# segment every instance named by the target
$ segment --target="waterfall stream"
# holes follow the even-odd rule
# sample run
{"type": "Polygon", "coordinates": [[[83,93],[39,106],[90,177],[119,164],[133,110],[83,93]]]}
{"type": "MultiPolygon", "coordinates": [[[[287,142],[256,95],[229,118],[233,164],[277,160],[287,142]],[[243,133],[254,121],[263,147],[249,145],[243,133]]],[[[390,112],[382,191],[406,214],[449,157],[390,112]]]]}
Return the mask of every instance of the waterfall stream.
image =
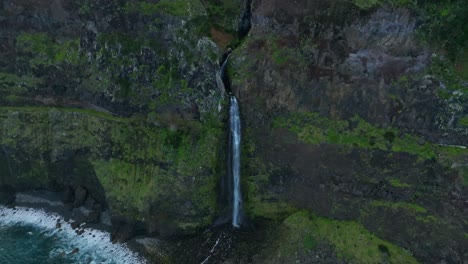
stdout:
{"type": "Polygon", "coordinates": [[[238,102],[235,96],[230,96],[230,134],[229,138],[230,144],[229,143],[230,148],[229,163],[230,174],[232,177],[233,185],[232,210],[232,225],[238,228],[242,223],[242,216],[241,212],[242,208],[242,199],[240,181],[240,153],[241,133],[241,129],[239,109],[238,102]]]}
{"type": "MultiPolygon", "coordinates": [[[[241,166],[240,162],[241,132],[241,126],[240,113],[238,101],[231,91],[231,84],[228,75],[226,71],[229,58],[234,49],[238,46],[229,47],[223,55],[220,62],[220,70],[216,80],[219,86],[223,88],[230,95],[230,104],[229,121],[230,126],[228,151],[227,155],[228,161],[228,172],[226,181],[223,184],[222,193],[223,197],[227,199],[228,208],[232,210],[232,226],[239,229],[243,223],[242,201],[241,182],[241,166]]],[[[251,28],[252,4],[252,0],[245,0],[245,8],[244,10],[238,26],[238,39],[241,40],[247,36],[251,28]]]]}

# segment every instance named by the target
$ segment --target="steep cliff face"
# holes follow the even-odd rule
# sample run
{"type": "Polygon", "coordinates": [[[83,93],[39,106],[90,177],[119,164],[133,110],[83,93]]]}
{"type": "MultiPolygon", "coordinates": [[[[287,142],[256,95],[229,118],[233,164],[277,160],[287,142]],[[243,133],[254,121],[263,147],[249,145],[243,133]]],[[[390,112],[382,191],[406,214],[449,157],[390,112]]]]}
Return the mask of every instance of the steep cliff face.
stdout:
{"type": "Polygon", "coordinates": [[[42,189],[63,191],[64,199],[77,208],[92,199],[96,211],[110,209],[115,224],[123,226],[122,233],[128,232],[128,223],[143,223],[147,233],[168,235],[194,232],[210,225],[219,214],[217,200],[218,182],[225,173],[225,92],[220,85],[219,62],[226,48],[235,49],[229,58],[228,75],[233,93],[239,98],[243,123],[242,175],[247,223],[257,227],[255,232],[212,229],[187,240],[157,244],[152,250],[155,256],[166,250],[173,256],[160,260],[199,263],[205,260],[262,263],[340,263],[357,262],[380,263],[462,263],[467,260],[468,150],[468,112],[467,103],[466,64],[458,61],[454,68],[445,56],[467,36],[457,32],[463,24],[447,15],[459,16],[459,1],[451,1],[441,10],[427,0],[427,15],[433,12],[452,24],[431,31],[446,37],[453,33],[458,44],[448,41],[429,45],[420,38],[421,29],[432,22],[410,1],[357,0],[353,1],[209,0],[177,0],[119,1],[5,0],[0,5],[0,200],[8,200],[12,191],[42,189]]]}
{"type": "Polygon", "coordinates": [[[41,189],[65,190],[66,196],[80,196],[78,188],[94,199],[103,207],[109,207],[113,215],[125,222],[144,221],[149,232],[171,233],[179,230],[191,232],[210,223],[217,214],[217,182],[223,170],[224,129],[222,122],[224,115],[224,90],[217,85],[220,56],[227,45],[234,40],[242,4],[235,1],[83,1],[28,0],[24,1],[3,1],[0,5],[0,102],[1,106],[0,123],[0,182],[3,190],[18,190],[41,189]]]}
{"type": "MultiPolygon", "coordinates": [[[[467,237],[464,229],[466,216],[468,150],[464,148],[443,146],[439,144],[467,145],[467,128],[462,121],[467,114],[466,86],[458,76],[448,81],[439,70],[445,65],[441,57],[421,41],[416,27],[421,21],[414,10],[394,5],[377,6],[363,10],[350,1],[277,1],[259,0],[253,2],[252,27],[249,36],[231,57],[230,71],[232,78],[232,89],[240,99],[245,126],[244,166],[247,207],[253,219],[282,219],[301,208],[307,208],[319,216],[358,222],[378,236],[410,251],[417,259],[426,263],[442,261],[457,263],[467,259],[466,250],[467,237]]],[[[309,235],[311,240],[329,242],[349,260],[361,259],[359,246],[355,245],[355,252],[349,252],[346,237],[341,241],[334,241],[334,230],[324,237],[312,230],[309,235]]],[[[320,220],[302,218],[306,227],[309,223],[317,229],[325,228],[320,220]]],[[[301,244],[295,251],[308,255],[299,235],[291,241],[301,244]]],[[[270,255],[290,254],[279,248],[270,255]]],[[[284,241],[290,241],[291,237],[281,236],[284,241]]],[[[400,262],[390,258],[390,262],[400,262]]]]}

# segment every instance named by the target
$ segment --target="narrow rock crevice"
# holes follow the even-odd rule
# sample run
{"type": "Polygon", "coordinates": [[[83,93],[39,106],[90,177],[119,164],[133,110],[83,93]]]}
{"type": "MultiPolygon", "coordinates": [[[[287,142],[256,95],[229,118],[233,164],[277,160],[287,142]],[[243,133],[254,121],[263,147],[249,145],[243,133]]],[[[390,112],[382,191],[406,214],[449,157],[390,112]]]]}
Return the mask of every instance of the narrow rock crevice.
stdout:
{"type": "Polygon", "coordinates": [[[228,48],[223,54],[220,61],[220,74],[226,93],[232,95],[231,81],[227,72],[227,68],[228,60],[233,51],[237,48],[244,38],[245,39],[248,35],[252,26],[251,20],[252,16],[252,0],[246,0],[244,8],[238,24],[238,40],[237,44],[233,46],[228,48]]]}
{"type": "Polygon", "coordinates": [[[241,40],[247,36],[250,31],[252,26],[251,22],[252,12],[252,0],[246,0],[245,5],[244,11],[241,18],[240,19],[238,27],[238,38],[241,40]]]}

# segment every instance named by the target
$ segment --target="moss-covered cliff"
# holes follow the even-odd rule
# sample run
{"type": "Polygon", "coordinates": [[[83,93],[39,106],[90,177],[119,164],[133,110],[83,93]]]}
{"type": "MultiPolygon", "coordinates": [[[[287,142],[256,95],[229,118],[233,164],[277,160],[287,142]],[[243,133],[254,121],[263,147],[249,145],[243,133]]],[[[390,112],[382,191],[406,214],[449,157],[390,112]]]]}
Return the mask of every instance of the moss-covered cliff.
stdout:
{"type": "Polygon", "coordinates": [[[330,1],[231,0],[89,1],[23,0],[0,3],[0,199],[3,192],[37,189],[73,191],[76,199],[83,190],[113,215],[114,224],[144,223],[146,234],[195,234],[194,238],[176,238],[155,246],[154,255],[169,252],[163,261],[186,263],[216,262],[275,263],[463,263],[467,261],[468,116],[467,99],[466,5],[459,1],[336,0],[330,1]],[[243,122],[242,179],[247,225],[255,230],[210,229],[205,232],[196,232],[211,225],[223,210],[218,203],[218,183],[225,174],[225,136],[226,102],[219,69],[223,51],[233,48],[227,71],[232,91],[240,101],[243,122]]]}
{"type": "MultiPolygon", "coordinates": [[[[252,29],[249,36],[233,54],[229,68],[234,93],[240,98],[244,123],[244,186],[248,213],[254,219],[271,219],[283,222],[288,228],[270,242],[279,244],[277,249],[263,249],[264,255],[279,256],[266,259],[272,263],[288,260],[309,261],[311,255],[327,251],[320,242],[330,243],[342,261],[370,263],[411,263],[400,259],[379,260],[377,246],[348,245],[346,235],[336,241],[334,232],[350,221],[357,222],[377,236],[411,252],[416,259],[425,263],[444,261],[456,263],[466,261],[466,205],[468,174],[467,128],[462,124],[467,111],[467,89],[459,59],[451,60],[452,53],[462,56],[467,34],[462,28],[455,27],[442,38],[435,33],[447,26],[445,17],[449,11],[457,26],[465,18],[459,14],[463,8],[454,3],[442,2],[438,8],[431,2],[393,1],[305,1],[288,2],[261,0],[253,2],[252,29]],[[338,219],[336,230],[329,230],[320,238],[321,220],[293,217],[297,224],[314,226],[310,232],[291,230],[288,216],[304,208],[320,216],[338,219]],[[286,250],[283,245],[292,243],[297,246],[286,250]],[[428,21],[429,17],[440,20],[439,24],[428,21]]],[[[380,246],[382,255],[389,253],[380,246]]]]}
{"type": "Polygon", "coordinates": [[[108,206],[113,215],[128,222],[143,221],[149,231],[170,234],[174,231],[191,232],[212,223],[218,212],[217,197],[217,184],[224,171],[224,143],[225,91],[219,85],[219,59],[224,49],[237,38],[235,34],[243,3],[232,1],[45,1],[5,1],[0,6],[1,14],[0,80],[1,128],[0,181],[2,189],[15,190],[45,189],[66,190],[82,187],[103,206],[108,206]]]}
{"type": "Polygon", "coordinates": [[[208,122],[202,123],[184,120],[182,126],[177,125],[178,120],[152,120],[150,116],[136,116],[132,118],[120,118],[88,110],[35,107],[5,107],[0,110],[2,157],[2,174],[1,183],[20,190],[82,185],[90,190],[96,189],[92,180],[97,180],[104,190],[106,200],[113,213],[135,220],[151,221],[155,222],[168,221],[180,228],[191,229],[210,224],[216,213],[216,185],[219,173],[219,156],[222,143],[222,126],[215,116],[208,122]]]}

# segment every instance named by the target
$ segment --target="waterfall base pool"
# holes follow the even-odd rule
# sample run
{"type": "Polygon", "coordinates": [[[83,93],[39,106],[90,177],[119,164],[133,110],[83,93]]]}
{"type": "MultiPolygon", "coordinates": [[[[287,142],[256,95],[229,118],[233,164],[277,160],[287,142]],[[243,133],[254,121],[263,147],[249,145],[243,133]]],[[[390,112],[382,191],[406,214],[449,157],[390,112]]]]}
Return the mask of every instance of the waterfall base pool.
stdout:
{"type": "Polygon", "coordinates": [[[0,206],[0,263],[9,264],[47,264],[84,263],[88,264],[97,263],[117,264],[130,263],[134,264],[145,263],[137,254],[131,251],[124,244],[112,244],[110,241],[110,234],[106,232],[86,228],[82,229],[78,234],[64,219],[57,215],[45,213],[44,211],[19,207],[13,209],[0,206]]]}

